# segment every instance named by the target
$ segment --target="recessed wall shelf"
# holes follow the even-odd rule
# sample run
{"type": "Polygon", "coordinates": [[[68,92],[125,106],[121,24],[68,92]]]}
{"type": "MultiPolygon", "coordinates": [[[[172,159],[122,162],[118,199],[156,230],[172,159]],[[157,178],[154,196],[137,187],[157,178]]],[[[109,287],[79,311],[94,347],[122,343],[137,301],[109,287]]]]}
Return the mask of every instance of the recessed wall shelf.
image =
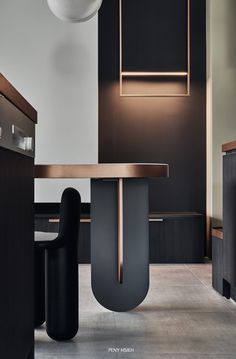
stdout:
{"type": "Polygon", "coordinates": [[[190,69],[191,65],[190,60],[190,0],[186,0],[186,10],[187,8],[186,19],[187,28],[186,30],[187,38],[185,39],[187,48],[186,53],[186,68],[181,71],[146,71],[142,69],[142,71],[131,71],[126,68],[127,65],[124,60],[125,52],[124,41],[125,43],[125,34],[123,21],[124,13],[124,2],[130,0],[119,0],[119,35],[120,39],[119,43],[120,49],[120,96],[125,97],[185,97],[190,96],[190,84],[191,76],[190,69]]]}

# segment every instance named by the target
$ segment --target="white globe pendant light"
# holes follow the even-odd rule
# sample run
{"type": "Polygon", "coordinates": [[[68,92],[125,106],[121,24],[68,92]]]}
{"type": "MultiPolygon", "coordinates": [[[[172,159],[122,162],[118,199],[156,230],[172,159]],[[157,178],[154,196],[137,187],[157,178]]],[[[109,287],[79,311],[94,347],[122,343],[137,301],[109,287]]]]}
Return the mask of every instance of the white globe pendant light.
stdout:
{"type": "Polygon", "coordinates": [[[49,8],[55,16],[64,21],[69,22],[83,22],[88,20],[94,16],[98,11],[102,3],[102,0],[47,0],[49,8]]]}

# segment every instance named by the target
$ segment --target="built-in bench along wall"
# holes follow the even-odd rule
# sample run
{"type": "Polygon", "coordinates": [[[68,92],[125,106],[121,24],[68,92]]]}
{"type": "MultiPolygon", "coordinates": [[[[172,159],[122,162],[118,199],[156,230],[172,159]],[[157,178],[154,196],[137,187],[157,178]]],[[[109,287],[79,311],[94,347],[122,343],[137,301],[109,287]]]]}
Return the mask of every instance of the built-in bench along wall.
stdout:
{"type": "MultiPolygon", "coordinates": [[[[204,254],[204,242],[200,240],[204,232],[204,216],[198,213],[187,212],[189,213],[151,213],[149,216],[149,229],[150,249],[149,253],[150,263],[197,263],[201,262],[204,254]]],[[[35,205],[35,231],[53,232],[58,233],[59,219],[59,203],[39,203],[35,205]]],[[[90,263],[90,225],[91,221],[90,216],[90,205],[83,203],[82,208],[78,248],[78,263],[90,263]]]]}

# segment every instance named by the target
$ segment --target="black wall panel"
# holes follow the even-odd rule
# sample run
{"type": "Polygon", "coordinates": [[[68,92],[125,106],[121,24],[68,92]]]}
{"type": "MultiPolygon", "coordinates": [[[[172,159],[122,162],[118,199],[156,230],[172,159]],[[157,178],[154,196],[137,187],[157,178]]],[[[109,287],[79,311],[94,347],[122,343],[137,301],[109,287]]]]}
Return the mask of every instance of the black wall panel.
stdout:
{"type": "Polygon", "coordinates": [[[0,333],[0,359],[20,359],[33,358],[34,336],[33,286],[34,280],[34,265],[33,261],[34,255],[33,228],[34,173],[34,160],[30,158],[0,147],[0,164],[1,168],[0,177],[0,240],[1,244],[0,257],[0,281],[1,285],[0,302],[0,316],[1,320],[0,333]]]}
{"type": "Polygon", "coordinates": [[[236,286],[236,263],[235,261],[236,255],[236,203],[235,198],[236,200],[236,152],[228,153],[223,157],[223,227],[224,236],[223,245],[223,275],[225,280],[226,280],[234,286],[236,286]]]}
{"type": "MultiPolygon", "coordinates": [[[[205,213],[206,151],[206,49],[205,14],[205,0],[191,0],[191,97],[152,97],[148,98],[140,97],[120,97],[119,88],[119,4],[118,0],[104,0],[99,15],[99,162],[165,162],[170,164],[170,179],[164,179],[150,180],[150,211],[194,211],[205,213]]],[[[172,26],[167,26],[170,19],[167,13],[165,0],[134,0],[125,0],[127,3],[131,1],[134,7],[143,6],[143,12],[150,2],[153,8],[152,18],[144,16],[139,24],[141,30],[148,26],[149,28],[156,18],[155,31],[163,35],[163,38],[169,39],[173,38],[173,28],[175,29],[178,48],[183,58],[176,56],[176,46],[161,43],[161,36],[157,44],[153,39],[145,45],[150,46],[145,52],[153,55],[153,59],[161,59],[157,64],[161,70],[171,71],[186,58],[183,44],[179,41],[186,26],[179,22],[181,12],[176,10],[177,3],[180,8],[186,6],[186,2],[182,0],[168,0],[169,8],[171,14],[172,26]],[[163,14],[164,18],[160,19],[160,14],[163,14]],[[172,23],[176,18],[176,24],[172,23]]],[[[132,11],[127,11],[125,21],[131,28],[132,22],[137,28],[136,17],[130,15],[130,23],[127,14],[132,11]]],[[[132,56],[129,48],[128,55],[133,72],[138,69],[134,66],[136,53],[132,56]]],[[[153,62],[151,62],[150,71],[153,67],[153,62]]]]}
{"type": "Polygon", "coordinates": [[[124,0],[122,1],[123,57],[123,69],[127,71],[183,71],[187,66],[187,38],[186,34],[187,22],[187,0],[165,0],[161,2],[161,6],[157,6],[160,2],[156,0],[139,1],[135,0],[124,0]],[[168,56],[171,50],[171,56],[168,56]]]}

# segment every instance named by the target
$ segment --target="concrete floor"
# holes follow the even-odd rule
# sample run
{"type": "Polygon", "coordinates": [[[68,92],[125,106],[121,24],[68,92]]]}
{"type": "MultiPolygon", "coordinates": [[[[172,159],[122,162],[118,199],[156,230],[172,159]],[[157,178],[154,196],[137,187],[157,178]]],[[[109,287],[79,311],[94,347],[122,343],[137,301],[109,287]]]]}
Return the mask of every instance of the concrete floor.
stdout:
{"type": "Polygon", "coordinates": [[[202,265],[154,265],[150,267],[150,291],[144,302],[136,309],[127,313],[113,313],[100,306],[93,296],[90,286],[90,267],[86,265],[80,266],[80,328],[78,334],[73,341],[61,343],[50,340],[45,333],[44,328],[36,331],[35,336],[35,345],[36,359],[98,359],[126,358],[133,359],[230,359],[236,358],[236,304],[223,298],[211,288],[211,264],[202,265]],[[129,353],[121,352],[125,348],[131,348],[129,353]],[[116,347],[120,353],[112,352],[116,347]]]}

